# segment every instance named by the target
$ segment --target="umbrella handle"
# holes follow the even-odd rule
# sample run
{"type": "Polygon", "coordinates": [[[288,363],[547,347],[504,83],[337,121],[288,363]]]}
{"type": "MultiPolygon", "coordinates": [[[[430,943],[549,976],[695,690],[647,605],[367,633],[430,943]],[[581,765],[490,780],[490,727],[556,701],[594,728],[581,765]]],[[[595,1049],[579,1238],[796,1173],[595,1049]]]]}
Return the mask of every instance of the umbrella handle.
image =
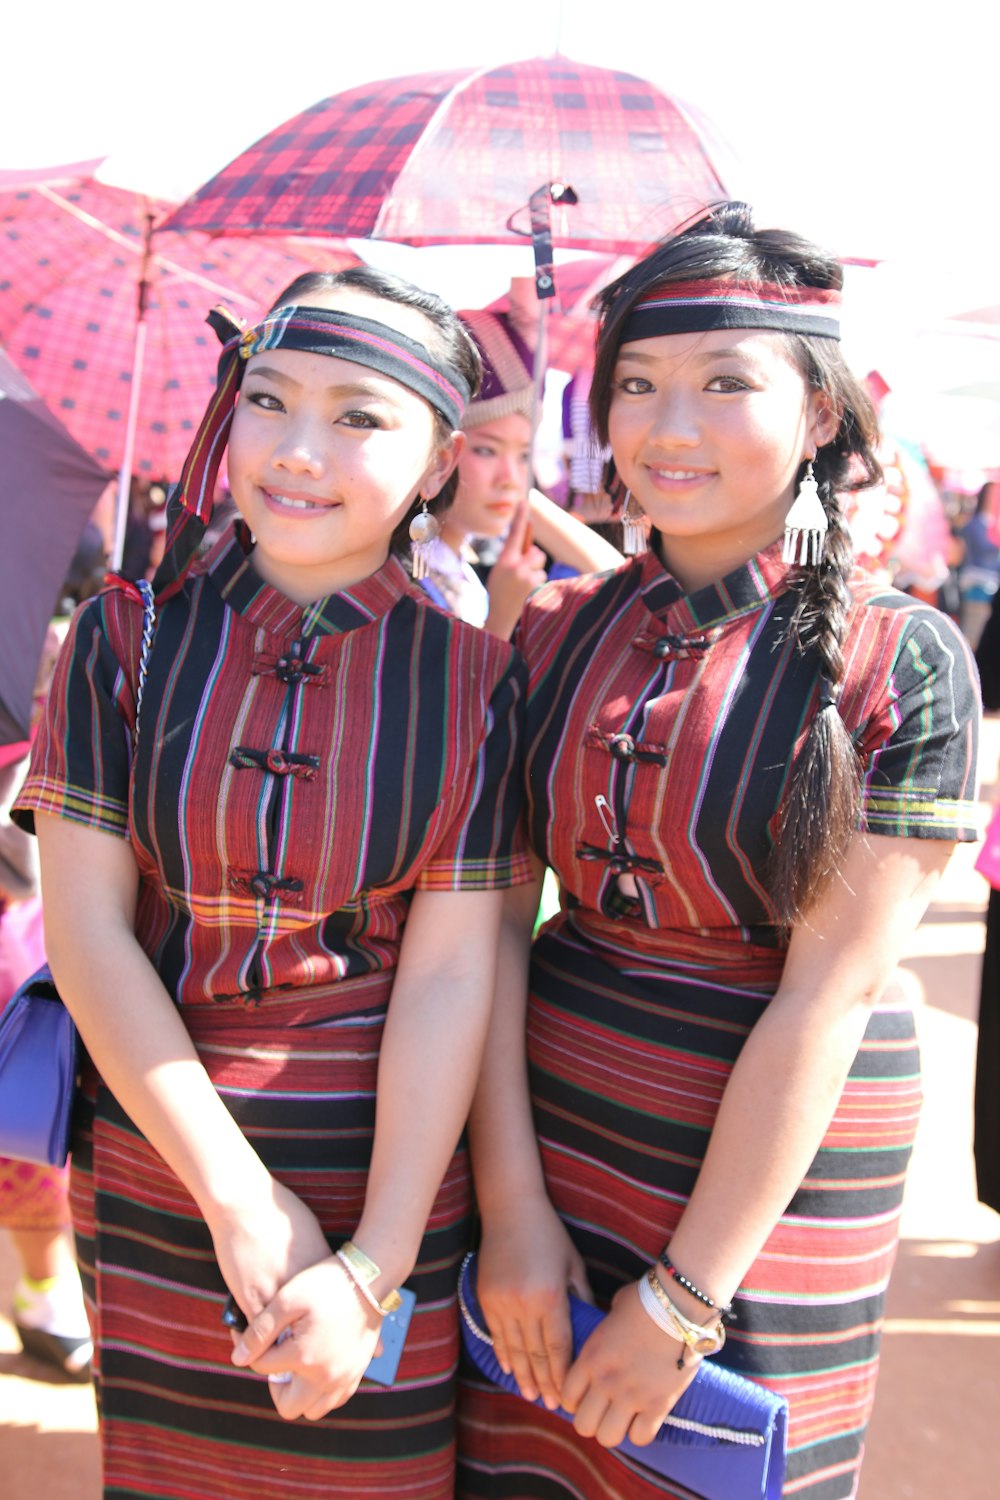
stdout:
{"type": "Polygon", "coordinates": [[[535,263],[535,283],[539,304],[539,321],[533,365],[534,371],[532,399],[532,473],[534,470],[534,453],[541,414],[545,376],[548,359],[548,315],[556,292],[550,206],[557,186],[564,192],[560,185],[547,184],[532,193],[530,204],[532,245],[535,263]]]}
{"type": "Polygon", "coordinates": [[[143,253],[137,296],[137,312],[132,371],[123,456],[119,476],[116,503],[113,545],[110,566],[112,571],[119,571],[123,562],[125,536],[130,504],[132,468],[143,372],[147,327],[145,317],[149,285],[148,279],[154,216],[147,213],[143,253]]]}

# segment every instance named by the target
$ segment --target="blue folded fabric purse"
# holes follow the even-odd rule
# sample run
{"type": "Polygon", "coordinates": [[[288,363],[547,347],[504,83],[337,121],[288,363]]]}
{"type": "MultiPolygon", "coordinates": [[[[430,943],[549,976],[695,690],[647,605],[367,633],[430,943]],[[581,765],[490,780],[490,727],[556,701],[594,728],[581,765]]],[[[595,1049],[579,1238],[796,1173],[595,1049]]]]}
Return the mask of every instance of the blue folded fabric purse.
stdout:
{"type": "Polygon", "coordinates": [[[76,1026],[59,997],[47,966],[40,969],[19,987],[0,1016],[0,1155],[45,1165],[64,1166],[69,1150],[79,1048],[76,1026]]]}
{"type": "MultiPolygon", "coordinates": [[[[679,1398],[651,1444],[639,1447],[626,1438],[615,1451],[676,1484],[690,1500],[780,1500],[784,1481],[788,1402],[782,1397],[707,1358],[702,1360],[695,1378],[679,1398]]],[[[476,1294],[476,1257],[470,1254],[464,1261],[458,1285],[464,1349],[477,1371],[499,1387],[518,1395],[515,1377],[505,1374],[497,1361],[476,1294]]],[[[570,1294],[574,1357],[606,1314],[570,1294]]],[[[572,1420],[560,1407],[558,1414],[572,1420]]]]}
{"type": "MultiPolygon", "coordinates": [[[[19,986],[0,1016],[0,1156],[63,1167],[69,1154],[81,1046],[75,1024],[62,1002],[47,964],[19,986]]],[[[155,625],[155,602],[150,584],[144,579],[135,583],[143,602],[143,631],[136,687],[136,715],[132,745],[138,742],[140,708],[155,625]]]]}

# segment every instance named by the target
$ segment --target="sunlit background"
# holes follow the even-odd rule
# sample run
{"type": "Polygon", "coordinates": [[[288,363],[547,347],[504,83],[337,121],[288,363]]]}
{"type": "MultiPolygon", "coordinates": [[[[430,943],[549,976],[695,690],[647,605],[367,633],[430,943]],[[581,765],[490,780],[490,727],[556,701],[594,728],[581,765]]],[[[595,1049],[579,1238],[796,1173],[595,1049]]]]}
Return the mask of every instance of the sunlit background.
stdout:
{"type": "MultiPolygon", "coordinates": [[[[9,168],[104,159],[98,174],[107,181],[180,200],[260,135],[330,93],[375,79],[525,58],[560,50],[575,60],[624,69],[647,78],[686,103],[718,143],[735,193],[754,203],[759,222],[783,223],[817,237],[843,256],[878,264],[848,269],[847,350],[861,371],[878,368],[892,389],[885,415],[913,436],[933,431],[955,466],[1000,462],[1000,321],[1000,196],[995,187],[997,12],[966,0],[931,9],[883,0],[843,0],[834,7],[799,3],[674,5],[667,0],[636,0],[624,5],[578,0],[511,0],[492,8],[447,0],[423,4],[333,4],[328,0],[245,1],[238,6],[179,0],[167,6],[108,0],[86,5],[21,5],[5,17],[0,166],[9,168]]],[[[510,274],[531,274],[529,250],[473,247],[445,251],[381,245],[363,247],[363,255],[440,291],[458,306],[479,306],[501,293],[510,274]]]]}

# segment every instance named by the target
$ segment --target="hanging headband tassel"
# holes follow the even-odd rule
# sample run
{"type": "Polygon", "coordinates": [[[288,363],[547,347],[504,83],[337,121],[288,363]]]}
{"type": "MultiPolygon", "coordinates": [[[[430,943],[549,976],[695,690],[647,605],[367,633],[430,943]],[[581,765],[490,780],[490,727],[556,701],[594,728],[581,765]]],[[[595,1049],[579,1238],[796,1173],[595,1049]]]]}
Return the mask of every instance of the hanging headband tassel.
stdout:
{"type": "Polygon", "coordinates": [[[783,557],[784,562],[804,566],[816,566],[820,562],[824,540],[829,524],[827,515],[823,506],[811,460],[807,466],[795,498],[785,518],[783,557]]]}

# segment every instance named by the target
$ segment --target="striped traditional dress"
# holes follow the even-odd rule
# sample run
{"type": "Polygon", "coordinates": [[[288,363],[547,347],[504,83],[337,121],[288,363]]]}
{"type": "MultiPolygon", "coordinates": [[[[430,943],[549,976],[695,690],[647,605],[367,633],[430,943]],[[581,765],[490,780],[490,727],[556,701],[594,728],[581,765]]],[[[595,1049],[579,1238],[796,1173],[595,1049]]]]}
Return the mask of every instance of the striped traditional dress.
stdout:
{"type": "MultiPolygon", "coordinates": [[[[142,610],[124,588],[105,593],[77,613],[19,804],[130,839],[141,874],[136,933],[174,998],[216,1087],[270,1169],[314,1210],[334,1244],[351,1233],[361,1213],[372,1137],[379,1042],[408,904],[413,890],[486,889],[518,882],[528,874],[519,829],[524,666],[509,645],[450,618],[429,604],[395,559],[355,587],[303,609],[258,579],[236,539],[220,542],[201,571],[160,608],[134,766],[130,746],[142,610]]],[[[83,1270],[96,1311],[105,1494],[119,1500],[240,1500],[270,1493],[306,1500],[385,1495],[442,1500],[453,1495],[457,1269],[468,1239],[471,1193],[464,1147],[456,1153],[436,1201],[410,1285],[419,1298],[394,1388],[364,1384],[348,1404],[317,1423],[279,1419],[262,1378],[230,1365],[231,1340],[220,1319],[225,1288],[194,1202],[93,1075],[74,1147],[73,1200],[83,1270]]]]}
{"type": "MultiPolygon", "coordinates": [[[[530,671],[526,750],[531,842],[561,878],[563,908],[535,942],[528,1023],[532,1097],[549,1192],[585,1260],[599,1301],[642,1274],[670,1238],[693,1187],[730,1069],[782,976],[783,944],[764,882],[774,819],[797,748],[815,710],[818,668],[783,641],[792,602],[778,545],[720,581],[686,596],[651,552],[607,576],[546,586],[528,603],[519,640],[530,671]],[[633,875],[639,901],[623,898],[616,877],[633,875]]],[[[832,1123],[807,1177],[744,1280],[721,1361],[787,1395],[791,1405],[786,1494],[828,1500],[854,1494],[875,1381],[884,1294],[896,1247],[903,1183],[920,1103],[919,1065],[911,1014],[887,1002],[873,1016],[832,1123]]],[[[857,575],[840,706],[864,767],[862,825],[873,834],[972,840],[977,714],[974,670],[960,633],[937,611],[857,575]]],[[[687,1495],[577,1435],[565,1420],[469,1380],[460,1399],[460,1495],[498,1500],[638,1500],[687,1495]]]]}

